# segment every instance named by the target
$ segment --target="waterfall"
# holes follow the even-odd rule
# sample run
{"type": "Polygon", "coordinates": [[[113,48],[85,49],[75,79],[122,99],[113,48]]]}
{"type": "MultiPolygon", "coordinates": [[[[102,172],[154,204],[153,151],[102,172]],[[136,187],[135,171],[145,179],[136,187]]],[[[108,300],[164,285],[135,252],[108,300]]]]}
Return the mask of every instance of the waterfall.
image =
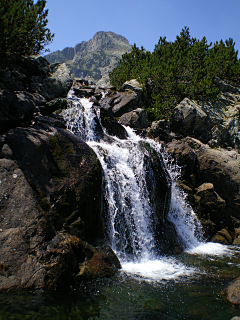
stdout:
{"type": "MultiPolygon", "coordinates": [[[[126,139],[120,139],[114,136],[109,136],[102,126],[99,131],[100,124],[100,120],[92,102],[85,98],[78,99],[73,95],[73,91],[70,91],[68,96],[70,103],[70,107],[61,113],[67,121],[67,129],[79,136],[83,140],[95,151],[102,166],[105,178],[106,186],[105,195],[108,202],[108,233],[110,244],[117,253],[120,259],[129,261],[136,260],[146,260],[153,259],[156,255],[156,246],[153,228],[153,209],[146,180],[147,169],[144,158],[149,157],[148,149],[143,147],[144,143],[150,145],[157,153],[161,152],[159,144],[149,139],[144,139],[135,134],[131,128],[126,128],[128,136],[126,139]]],[[[196,219],[189,219],[189,210],[186,210],[186,206],[176,186],[176,175],[169,162],[164,154],[165,161],[173,181],[171,205],[169,213],[169,219],[174,223],[179,234],[182,238],[184,247],[188,247],[188,242],[195,246],[197,241],[193,231],[196,229],[196,219]],[[184,220],[188,221],[187,226],[184,220]]],[[[192,211],[190,216],[195,217],[192,211]]]]}
{"type": "MultiPolygon", "coordinates": [[[[62,115],[67,122],[67,128],[87,143],[95,152],[102,166],[105,179],[105,196],[108,203],[108,217],[107,230],[109,243],[120,259],[123,271],[137,277],[152,281],[168,280],[192,275],[200,270],[185,265],[174,257],[166,257],[159,255],[155,229],[154,212],[156,208],[152,202],[152,194],[149,182],[154,186],[156,182],[148,160],[153,156],[149,150],[154,150],[154,156],[161,154],[161,158],[172,181],[170,206],[168,211],[167,218],[174,226],[180,239],[185,252],[189,254],[212,255],[219,256],[230,252],[227,246],[211,243],[203,243],[202,238],[201,226],[192,208],[186,203],[186,194],[178,187],[177,182],[180,173],[180,169],[162,148],[160,144],[150,139],[141,138],[130,128],[126,126],[127,138],[121,139],[109,135],[101,124],[99,109],[95,109],[92,102],[85,98],[76,98],[71,89],[68,95],[69,108],[62,111],[62,115]]],[[[158,185],[157,190],[162,187],[158,185]]]]}

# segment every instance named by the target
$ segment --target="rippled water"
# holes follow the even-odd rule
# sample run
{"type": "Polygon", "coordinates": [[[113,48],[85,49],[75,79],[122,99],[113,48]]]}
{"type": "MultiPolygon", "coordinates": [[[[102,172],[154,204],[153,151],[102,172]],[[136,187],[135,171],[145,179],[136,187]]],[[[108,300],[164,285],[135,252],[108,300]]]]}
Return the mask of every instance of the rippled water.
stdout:
{"type": "Polygon", "coordinates": [[[220,291],[235,277],[239,276],[240,270],[239,248],[220,245],[212,251],[218,254],[212,255],[204,246],[196,251],[202,250],[200,254],[193,250],[189,252],[184,252],[178,255],[164,258],[160,261],[146,262],[139,264],[126,264],[114,278],[82,283],[64,292],[47,293],[38,291],[34,292],[4,293],[0,294],[0,319],[43,319],[47,320],[54,319],[70,320],[83,319],[146,319],[150,320],[159,319],[229,320],[234,316],[240,316],[240,310],[228,305],[219,295],[220,291]]]}

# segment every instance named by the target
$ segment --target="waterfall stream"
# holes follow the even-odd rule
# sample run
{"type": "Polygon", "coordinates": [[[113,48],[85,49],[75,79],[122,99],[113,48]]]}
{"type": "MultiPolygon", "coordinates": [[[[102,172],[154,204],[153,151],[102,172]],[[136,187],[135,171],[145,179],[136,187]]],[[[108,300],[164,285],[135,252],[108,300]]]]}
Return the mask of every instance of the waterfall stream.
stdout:
{"type": "Polygon", "coordinates": [[[108,226],[107,226],[109,242],[121,261],[123,269],[127,272],[150,279],[174,279],[178,277],[192,274],[196,270],[185,266],[174,258],[159,256],[156,249],[156,243],[152,218],[153,210],[146,180],[146,166],[144,162],[144,157],[149,155],[142,145],[146,143],[158,153],[161,153],[172,181],[171,201],[167,219],[173,223],[182,243],[184,249],[191,254],[222,254],[229,249],[217,244],[204,244],[202,240],[200,223],[191,207],[185,202],[185,194],[177,186],[177,179],[180,173],[179,168],[172,164],[166,152],[161,151],[161,145],[153,140],[141,138],[130,128],[125,128],[129,137],[125,139],[120,139],[114,136],[109,136],[103,126],[99,132],[101,122],[92,102],[85,98],[79,99],[73,95],[73,90],[68,95],[70,107],[62,112],[62,116],[67,120],[67,128],[83,140],[94,150],[102,166],[104,174],[106,187],[105,194],[108,204],[108,226]]]}

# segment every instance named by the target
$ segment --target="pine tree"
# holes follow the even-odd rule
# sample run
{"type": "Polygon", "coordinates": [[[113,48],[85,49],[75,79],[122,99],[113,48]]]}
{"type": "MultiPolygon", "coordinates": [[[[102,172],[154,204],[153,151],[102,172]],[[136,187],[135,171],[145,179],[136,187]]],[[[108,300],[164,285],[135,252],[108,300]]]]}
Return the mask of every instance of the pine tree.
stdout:
{"type": "Polygon", "coordinates": [[[212,43],[208,44],[205,36],[200,40],[190,37],[189,28],[184,27],[179,35],[174,42],[168,42],[165,37],[160,37],[157,45],[152,53],[146,52],[143,48],[139,49],[135,44],[131,52],[125,54],[119,62],[118,66],[110,73],[110,81],[119,88],[124,81],[135,78],[145,85],[145,90],[151,93],[152,100],[150,106],[148,106],[151,119],[168,118],[171,114],[173,108],[182,100],[186,97],[196,100],[209,100],[213,101],[219,98],[219,89],[214,82],[216,77],[238,83],[240,80],[240,61],[237,57],[238,52],[234,48],[235,44],[232,39],[226,40],[225,44],[221,39],[220,43],[216,42],[212,48],[212,43]]]}
{"type": "Polygon", "coordinates": [[[46,2],[46,0],[38,0],[35,4],[33,0],[0,0],[0,58],[3,59],[10,55],[20,56],[21,55],[32,55],[39,54],[47,44],[51,42],[54,35],[50,33],[50,29],[46,28],[48,22],[47,18],[48,10],[44,10],[46,2]]]}

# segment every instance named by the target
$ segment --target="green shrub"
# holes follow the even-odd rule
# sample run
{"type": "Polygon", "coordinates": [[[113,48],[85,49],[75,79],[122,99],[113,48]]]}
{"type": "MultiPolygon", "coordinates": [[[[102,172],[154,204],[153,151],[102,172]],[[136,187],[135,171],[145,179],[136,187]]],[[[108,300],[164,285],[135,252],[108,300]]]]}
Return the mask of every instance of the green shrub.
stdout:
{"type": "Polygon", "coordinates": [[[139,49],[134,45],[132,51],[123,55],[116,68],[109,73],[111,84],[119,88],[126,81],[134,78],[143,83],[146,91],[150,94],[151,98],[149,105],[147,106],[152,120],[170,117],[175,106],[186,97],[191,99],[204,101],[207,100],[213,101],[218,99],[220,92],[214,81],[216,77],[229,81],[236,84],[240,82],[240,62],[237,58],[238,53],[234,48],[235,44],[232,39],[226,40],[224,44],[223,41],[217,42],[212,46],[212,44],[207,44],[206,38],[199,40],[190,37],[189,28],[185,27],[181,32],[174,42],[168,42],[165,37],[160,37],[159,41],[152,53],[145,51],[143,48],[139,49]]]}

